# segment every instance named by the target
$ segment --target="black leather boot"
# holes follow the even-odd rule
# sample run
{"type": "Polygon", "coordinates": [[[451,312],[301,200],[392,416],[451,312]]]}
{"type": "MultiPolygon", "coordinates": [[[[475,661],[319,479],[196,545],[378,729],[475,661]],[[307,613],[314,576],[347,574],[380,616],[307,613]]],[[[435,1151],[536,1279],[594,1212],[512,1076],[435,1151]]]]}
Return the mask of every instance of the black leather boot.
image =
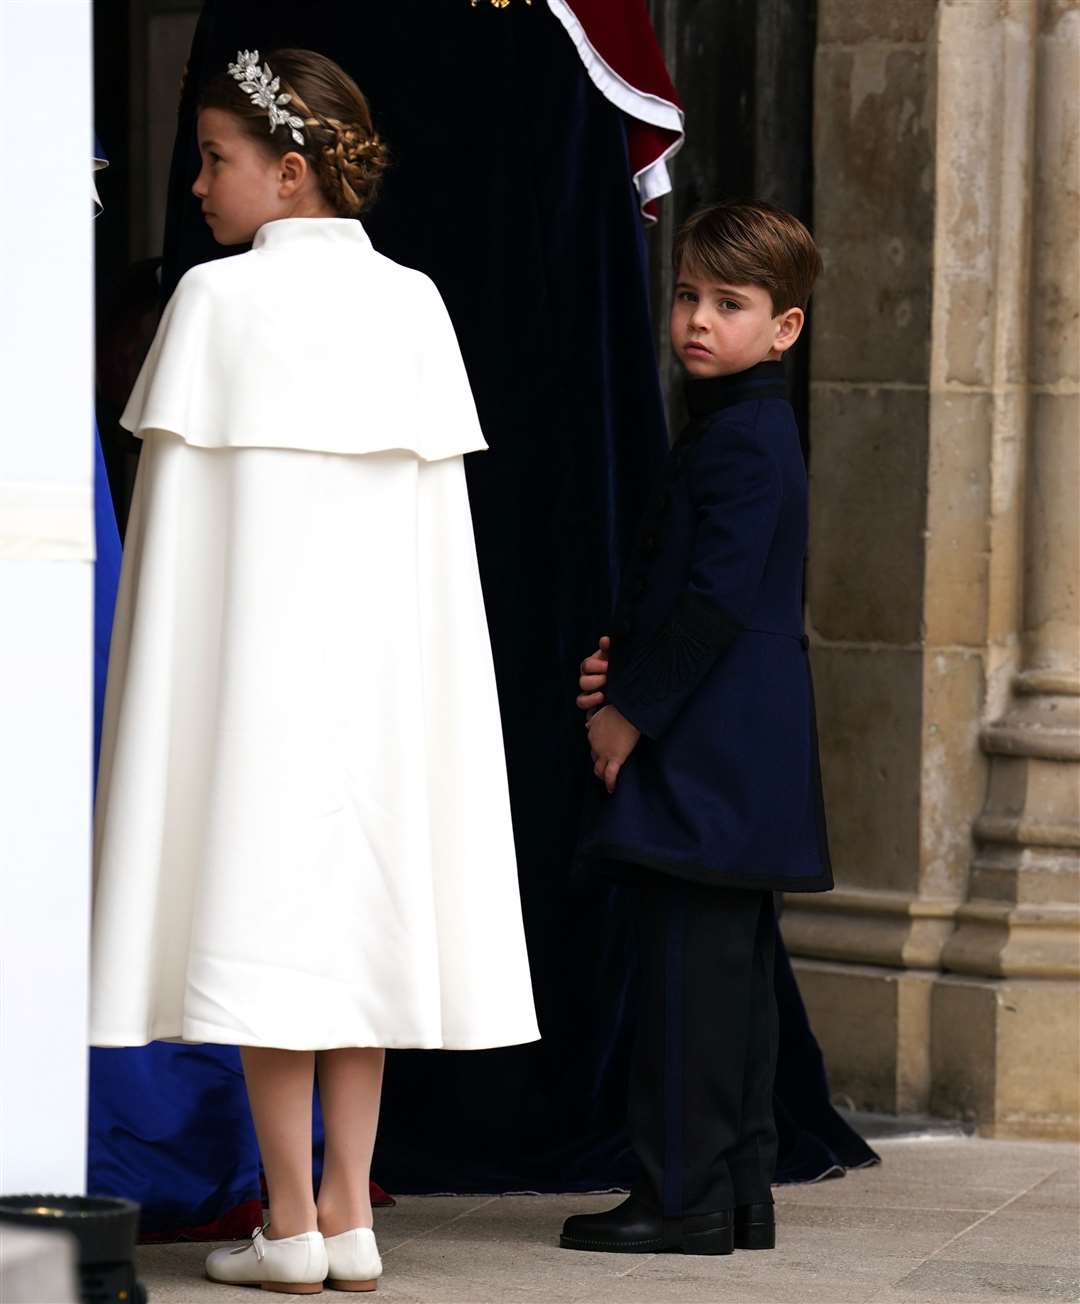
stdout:
{"type": "Polygon", "coordinates": [[[680,1218],[665,1218],[631,1196],[618,1207],[602,1213],[572,1216],[565,1221],[560,1239],[560,1247],[598,1252],[639,1253],[680,1252],[686,1254],[718,1255],[732,1253],[734,1247],[732,1210],[726,1210],[680,1218]]]}
{"type": "Polygon", "coordinates": [[[773,1203],[753,1203],[736,1206],[733,1219],[734,1246],[739,1249],[764,1250],[775,1248],[775,1216],[773,1203]]]}

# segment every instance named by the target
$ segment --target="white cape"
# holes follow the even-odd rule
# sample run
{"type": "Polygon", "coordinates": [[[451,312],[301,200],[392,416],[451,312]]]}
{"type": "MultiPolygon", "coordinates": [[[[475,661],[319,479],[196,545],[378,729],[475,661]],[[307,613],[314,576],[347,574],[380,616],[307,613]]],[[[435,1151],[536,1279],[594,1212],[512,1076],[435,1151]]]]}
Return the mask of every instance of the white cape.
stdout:
{"type": "Polygon", "coordinates": [[[120,422],[137,435],[159,429],[202,447],[265,447],[355,453],[401,449],[431,461],[486,448],[453,326],[431,279],[375,252],[359,222],[346,219],[285,219],[264,224],[248,253],[193,267],[184,275],[165,310],[154,341],[120,422]]]}
{"type": "MultiPolygon", "coordinates": [[[[304,446],[285,422],[246,426],[235,395],[217,394],[199,370],[219,355],[219,334],[192,336],[185,302],[165,322],[131,407],[145,442],[128,530],[112,647],[98,796],[92,959],[91,1042],[116,1046],[167,1038],[309,1050],[354,1045],[474,1049],[534,1040],[537,1033],[521,914],[499,715],[462,458],[451,451],[479,439],[470,397],[438,431],[387,400],[382,419],[399,416],[390,435],[368,418],[374,379],[341,383],[318,409],[331,428],[303,423],[304,446]]],[[[277,291],[258,282],[299,275],[285,245],[323,239],[302,220],[285,243],[262,238],[255,253],[197,269],[199,310],[231,321],[240,284],[245,302],[271,303],[277,291]]],[[[273,417],[274,391],[300,415],[296,380],[256,367],[226,330],[223,347],[249,381],[261,369],[265,393],[249,392],[261,420],[273,417]]],[[[378,356],[397,372],[465,378],[459,355],[434,357],[430,333],[413,355],[382,348],[378,356]]],[[[431,283],[367,252],[361,275],[373,296],[376,276],[431,301],[431,283]]],[[[356,306],[358,286],[340,273],[330,283],[359,315],[379,312],[380,297],[356,306]]],[[[278,334],[263,323],[251,334],[257,348],[278,334]]],[[[435,403],[421,392],[413,395],[415,414],[435,403]]],[[[313,309],[316,287],[304,282],[301,299],[313,309]]],[[[290,330],[303,334],[305,316],[292,312],[290,330]]],[[[362,348],[353,370],[368,377],[362,348]]]]}

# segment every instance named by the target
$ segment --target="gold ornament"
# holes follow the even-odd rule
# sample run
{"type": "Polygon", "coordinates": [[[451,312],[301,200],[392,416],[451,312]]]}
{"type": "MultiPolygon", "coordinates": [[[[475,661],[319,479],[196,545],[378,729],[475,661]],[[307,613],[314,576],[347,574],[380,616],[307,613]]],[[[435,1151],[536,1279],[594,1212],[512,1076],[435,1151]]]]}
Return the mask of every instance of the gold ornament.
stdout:
{"type": "MultiPolygon", "coordinates": [[[[489,0],[493,8],[500,9],[509,8],[510,0],[489,0]]],[[[471,6],[475,8],[481,0],[471,0],[471,6]]],[[[533,0],[524,0],[527,5],[531,6],[533,0]]]]}

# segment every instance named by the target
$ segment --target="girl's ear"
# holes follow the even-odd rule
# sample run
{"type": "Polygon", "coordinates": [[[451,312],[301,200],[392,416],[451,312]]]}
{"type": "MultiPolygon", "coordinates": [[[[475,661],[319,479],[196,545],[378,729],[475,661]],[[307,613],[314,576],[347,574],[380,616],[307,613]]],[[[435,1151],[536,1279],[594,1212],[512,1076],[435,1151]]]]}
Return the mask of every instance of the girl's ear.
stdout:
{"type": "Polygon", "coordinates": [[[302,187],[309,171],[309,165],[306,159],[299,153],[295,151],[289,151],[279,161],[279,193],[282,198],[289,198],[296,194],[302,187]]]}
{"type": "Polygon", "coordinates": [[[783,352],[790,348],[796,341],[800,334],[804,323],[805,315],[802,309],[797,307],[792,307],[781,314],[777,321],[777,329],[773,347],[777,351],[783,352]]]}

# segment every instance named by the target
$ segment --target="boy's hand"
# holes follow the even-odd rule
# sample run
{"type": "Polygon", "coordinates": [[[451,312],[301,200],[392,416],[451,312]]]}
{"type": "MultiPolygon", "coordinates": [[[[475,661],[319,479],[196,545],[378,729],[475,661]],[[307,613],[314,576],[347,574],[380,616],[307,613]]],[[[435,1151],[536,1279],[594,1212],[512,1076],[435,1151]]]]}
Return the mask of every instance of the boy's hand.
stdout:
{"type": "Polygon", "coordinates": [[[603,689],[606,685],[610,644],[610,637],[601,636],[597,650],[581,663],[579,682],[580,693],[576,700],[577,706],[588,713],[587,722],[604,701],[603,689]]]}
{"type": "Polygon", "coordinates": [[[619,772],[631,754],[640,737],[640,731],[614,707],[609,705],[603,707],[594,713],[587,722],[588,737],[594,765],[594,773],[604,784],[609,795],[614,792],[619,772]]]}

